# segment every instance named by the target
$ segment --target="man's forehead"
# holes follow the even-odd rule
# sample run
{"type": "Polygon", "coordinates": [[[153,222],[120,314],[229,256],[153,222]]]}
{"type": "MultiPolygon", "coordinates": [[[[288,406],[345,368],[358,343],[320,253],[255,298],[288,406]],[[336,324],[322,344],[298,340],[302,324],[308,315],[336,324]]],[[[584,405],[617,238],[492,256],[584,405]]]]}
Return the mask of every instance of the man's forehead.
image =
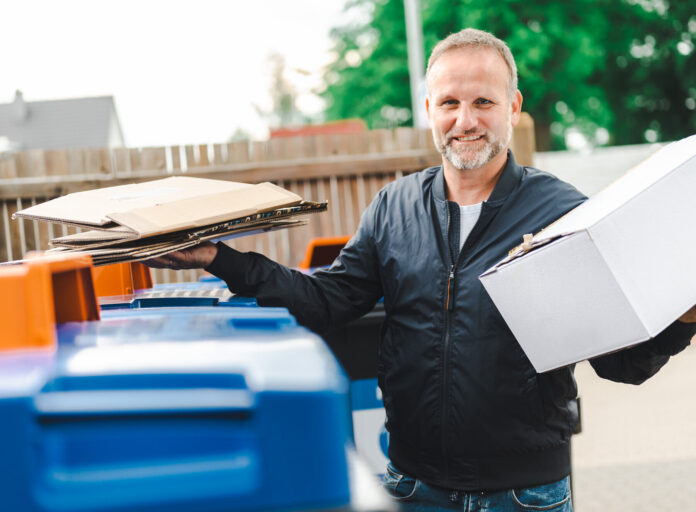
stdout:
{"type": "Polygon", "coordinates": [[[501,69],[507,73],[507,65],[501,55],[494,48],[466,46],[449,49],[444,53],[434,62],[430,71],[431,75],[456,72],[461,69],[463,63],[466,67],[475,66],[484,66],[493,69],[501,69]]]}
{"type": "Polygon", "coordinates": [[[441,55],[433,64],[427,78],[428,90],[432,95],[434,86],[462,86],[470,84],[474,81],[483,85],[484,81],[488,86],[495,84],[507,87],[508,73],[507,65],[502,57],[494,49],[475,47],[461,47],[449,50],[441,55]]]}

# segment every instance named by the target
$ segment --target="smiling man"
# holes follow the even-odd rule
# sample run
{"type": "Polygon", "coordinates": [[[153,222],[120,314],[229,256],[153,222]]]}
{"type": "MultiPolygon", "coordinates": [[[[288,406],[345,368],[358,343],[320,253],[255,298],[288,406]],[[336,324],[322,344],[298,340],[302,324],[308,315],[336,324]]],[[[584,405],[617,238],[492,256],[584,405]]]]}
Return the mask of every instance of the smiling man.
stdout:
{"type": "MultiPolygon", "coordinates": [[[[430,56],[427,73],[428,97],[426,105],[435,143],[443,157],[441,165],[402,178],[383,188],[363,214],[358,230],[330,268],[310,276],[283,267],[258,254],[237,252],[223,244],[209,244],[154,260],[153,265],[174,268],[204,267],[225,280],[233,292],[256,297],[260,305],[286,305],[301,323],[321,333],[365,314],[383,295],[386,315],[380,344],[378,370],[390,436],[389,457],[384,486],[406,509],[488,511],[537,510],[570,511],[570,437],[578,420],[573,366],[537,375],[479,281],[478,276],[504,257],[528,233],[537,232],[585,200],[584,196],[569,185],[542,171],[518,165],[509,149],[512,129],[518,122],[522,105],[514,59],[504,42],[485,32],[468,28],[441,41],[430,56]]],[[[670,356],[687,347],[696,325],[677,321],[652,341],[590,361],[600,377],[637,384],[654,375],[670,356]]]]}

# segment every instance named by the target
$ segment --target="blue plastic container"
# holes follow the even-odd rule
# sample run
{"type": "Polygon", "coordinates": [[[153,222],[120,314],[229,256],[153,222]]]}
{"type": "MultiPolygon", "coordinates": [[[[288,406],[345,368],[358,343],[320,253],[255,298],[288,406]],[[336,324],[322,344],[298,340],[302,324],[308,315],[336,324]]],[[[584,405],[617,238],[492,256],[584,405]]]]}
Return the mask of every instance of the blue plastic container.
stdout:
{"type": "Polygon", "coordinates": [[[131,295],[101,297],[99,301],[102,311],[114,309],[139,309],[155,307],[196,307],[219,306],[242,307],[256,307],[257,303],[254,298],[237,296],[230,293],[223,281],[221,285],[217,282],[173,283],[156,285],[153,289],[139,291],[131,295]]]}
{"type": "Polygon", "coordinates": [[[251,338],[255,340],[266,337],[270,333],[278,333],[291,328],[299,328],[295,319],[286,308],[275,307],[233,308],[205,307],[168,307],[164,308],[130,309],[117,309],[102,311],[102,320],[98,322],[69,323],[58,326],[58,341],[60,345],[87,343],[111,343],[114,339],[121,343],[134,340],[142,342],[166,340],[179,340],[190,341],[206,339],[222,340],[237,340],[241,338],[251,338]]]}
{"type": "Polygon", "coordinates": [[[101,321],[59,326],[59,349],[54,353],[0,356],[0,428],[3,432],[0,482],[3,510],[32,512],[139,511],[307,510],[346,507],[350,499],[346,458],[348,427],[347,380],[321,339],[297,325],[286,310],[258,314],[259,309],[212,308],[204,310],[182,308],[178,311],[115,312],[101,321]]]}

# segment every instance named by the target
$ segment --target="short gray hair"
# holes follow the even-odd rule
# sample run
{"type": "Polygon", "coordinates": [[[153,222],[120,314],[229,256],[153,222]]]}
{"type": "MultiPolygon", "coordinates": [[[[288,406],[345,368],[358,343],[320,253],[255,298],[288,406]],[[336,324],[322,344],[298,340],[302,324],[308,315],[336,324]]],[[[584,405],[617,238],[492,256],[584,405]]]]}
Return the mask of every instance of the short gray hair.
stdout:
{"type": "Polygon", "coordinates": [[[481,30],[471,28],[467,28],[455,33],[451,34],[436,45],[429,58],[426,73],[426,84],[431,70],[436,61],[445,53],[452,50],[460,48],[489,48],[495,50],[504,60],[508,68],[508,95],[511,101],[518,87],[517,67],[513,55],[506,43],[492,34],[481,30]]]}

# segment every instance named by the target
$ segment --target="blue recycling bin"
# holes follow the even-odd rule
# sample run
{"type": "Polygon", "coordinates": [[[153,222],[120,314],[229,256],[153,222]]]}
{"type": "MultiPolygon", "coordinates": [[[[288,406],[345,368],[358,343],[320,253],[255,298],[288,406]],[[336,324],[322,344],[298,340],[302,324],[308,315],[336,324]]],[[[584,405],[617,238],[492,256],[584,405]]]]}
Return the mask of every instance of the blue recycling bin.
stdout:
{"type": "Polygon", "coordinates": [[[101,297],[99,301],[102,311],[114,309],[122,309],[126,308],[135,309],[170,307],[199,307],[216,306],[239,307],[256,307],[257,303],[254,298],[238,296],[230,293],[222,280],[215,281],[175,283],[158,284],[151,289],[138,291],[131,295],[101,297]]]}
{"type": "Polygon", "coordinates": [[[258,312],[264,308],[181,308],[173,310],[113,311],[98,322],[70,323],[59,326],[57,351],[0,355],[0,427],[1,431],[0,486],[3,510],[32,512],[147,511],[313,510],[346,507],[350,500],[346,455],[349,438],[346,377],[320,338],[296,324],[286,310],[258,312]]]}

